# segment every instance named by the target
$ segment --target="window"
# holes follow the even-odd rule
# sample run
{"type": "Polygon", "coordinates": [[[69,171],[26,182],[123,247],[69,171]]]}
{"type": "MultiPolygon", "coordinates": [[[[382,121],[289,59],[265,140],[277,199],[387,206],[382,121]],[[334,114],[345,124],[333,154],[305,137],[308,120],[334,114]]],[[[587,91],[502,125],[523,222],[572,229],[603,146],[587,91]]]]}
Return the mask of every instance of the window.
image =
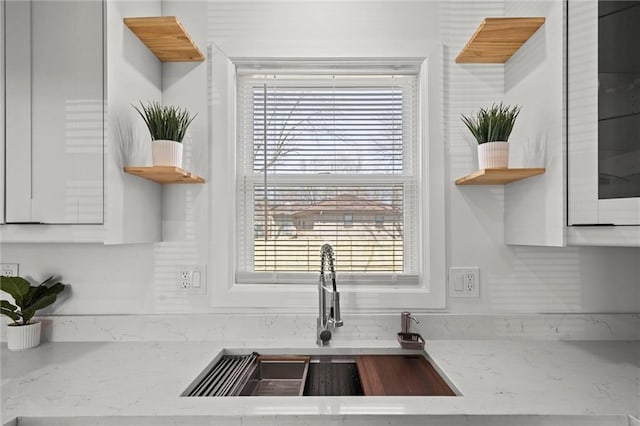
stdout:
{"type": "MultiPolygon", "coordinates": [[[[345,255],[338,260],[338,276],[343,312],[363,312],[438,309],[446,307],[445,210],[445,140],[443,136],[443,47],[439,44],[420,43],[415,48],[425,55],[398,60],[394,51],[378,49],[379,56],[371,59],[352,59],[348,61],[331,59],[295,60],[296,52],[273,58],[268,61],[252,59],[264,54],[263,49],[254,49],[253,53],[232,60],[216,45],[210,47],[211,58],[208,62],[211,142],[209,175],[210,207],[210,271],[210,304],[218,312],[249,313],[259,312],[317,313],[317,293],[318,271],[288,271],[278,265],[277,271],[261,271],[255,267],[255,211],[265,207],[256,201],[255,190],[261,186],[321,186],[317,179],[329,178],[324,184],[351,186],[361,182],[374,187],[382,182],[403,186],[402,229],[402,272],[345,272],[343,266],[345,255]],[[417,112],[403,115],[403,168],[387,175],[320,173],[275,174],[275,169],[262,174],[254,169],[253,124],[253,88],[268,86],[284,86],[284,74],[289,74],[289,87],[302,81],[292,74],[302,74],[301,67],[309,70],[304,83],[309,83],[310,73],[315,72],[316,80],[325,80],[323,87],[341,87],[340,82],[369,82],[390,81],[383,74],[395,74],[393,87],[403,89],[403,106],[414,95],[417,112]],[[343,75],[317,74],[320,66],[342,71],[343,75]],[[414,129],[418,136],[410,139],[404,129],[414,129]],[[410,117],[416,117],[415,123],[409,124],[410,117]],[[413,83],[418,87],[411,96],[413,83]],[[296,67],[296,73],[287,72],[296,67]],[[276,76],[266,79],[263,75],[276,76]]],[[[305,219],[303,215],[283,223],[283,234],[295,239],[305,219]]],[[[394,216],[381,211],[385,216],[384,229],[391,230],[394,216]]],[[[318,253],[309,249],[309,266],[319,261],[318,253]]],[[[350,209],[347,213],[354,213],[354,231],[361,219],[356,210],[350,209]]],[[[348,47],[350,41],[344,40],[347,49],[356,52],[360,45],[348,47]]],[[[375,217],[363,219],[375,228],[375,217]]],[[[338,215],[341,225],[344,217],[338,215]]],[[[273,232],[270,224],[266,231],[273,232]]]]}
{"type": "Polygon", "coordinates": [[[334,248],[338,270],[342,273],[412,277],[417,283],[419,247],[417,210],[420,202],[417,146],[417,74],[389,75],[316,73],[312,74],[271,74],[267,77],[243,73],[238,76],[238,101],[237,212],[237,282],[279,282],[285,277],[317,271],[321,245],[329,242],[334,248]]]}

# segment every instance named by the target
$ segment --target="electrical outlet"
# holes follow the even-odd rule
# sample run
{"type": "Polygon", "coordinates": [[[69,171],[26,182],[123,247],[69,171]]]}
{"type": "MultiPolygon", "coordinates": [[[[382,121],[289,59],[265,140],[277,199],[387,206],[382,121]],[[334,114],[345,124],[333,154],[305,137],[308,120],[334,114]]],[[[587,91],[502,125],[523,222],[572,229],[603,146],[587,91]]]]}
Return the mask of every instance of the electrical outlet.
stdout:
{"type": "Polygon", "coordinates": [[[181,292],[186,292],[194,294],[201,294],[205,293],[204,276],[204,267],[197,266],[183,266],[178,268],[176,285],[178,290],[181,292]]]}
{"type": "Polygon", "coordinates": [[[182,268],[178,273],[178,287],[182,289],[187,289],[191,288],[191,270],[182,268]]]}
{"type": "Polygon", "coordinates": [[[472,273],[462,273],[463,288],[466,294],[467,293],[473,293],[475,290],[475,275],[472,273]]]}
{"type": "Polygon", "coordinates": [[[19,264],[15,263],[1,263],[0,266],[0,275],[7,277],[17,277],[18,275],[19,268],[19,264]]]}
{"type": "Polygon", "coordinates": [[[449,293],[450,297],[473,298],[479,298],[479,268],[475,267],[452,267],[449,271],[449,293]]]}

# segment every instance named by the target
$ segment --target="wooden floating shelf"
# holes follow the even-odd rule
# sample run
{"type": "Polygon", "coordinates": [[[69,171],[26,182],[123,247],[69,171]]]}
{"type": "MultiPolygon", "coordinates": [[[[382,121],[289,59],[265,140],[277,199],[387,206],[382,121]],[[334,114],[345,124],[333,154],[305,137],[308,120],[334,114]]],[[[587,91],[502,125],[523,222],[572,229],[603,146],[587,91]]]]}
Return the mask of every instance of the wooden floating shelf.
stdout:
{"type": "Polygon", "coordinates": [[[124,22],[139,39],[163,62],[195,62],[202,61],[206,58],[196,45],[177,18],[174,16],[162,16],[160,17],[140,17],[124,18],[124,22]]]}
{"type": "Polygon", "coordinates": [[[455,181],[455,185],[502,185],[527,178],[533,176],[545,173],[545,168],[507,168],[503,169],[482,169],[460,178],[455,181]]]}
{"type": "Polygon", "coordinates": [[[456,58],[455,63],[505,63],[538,29],[545,21],[545,17],[498,17],[496,18],[485,18],[476,31],[456,58]]]}
{"type": "Polygon", "coordinates": [[[150,180],[162,184],[185,183],[204,183],[205,181],[202,177],[192,174],[192,173],[177,167],[167,166],[154,166],[152,167],[124,167],[124,172],[150,180]]]}

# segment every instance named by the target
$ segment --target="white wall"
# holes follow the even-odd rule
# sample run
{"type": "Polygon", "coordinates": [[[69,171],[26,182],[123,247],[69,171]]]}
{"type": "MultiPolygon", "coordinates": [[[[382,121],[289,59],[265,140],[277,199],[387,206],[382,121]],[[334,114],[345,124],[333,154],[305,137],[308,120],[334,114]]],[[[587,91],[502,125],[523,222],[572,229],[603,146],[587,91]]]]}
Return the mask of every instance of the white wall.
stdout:
{"type": "MultiPolygon", "coordinates": [[[[276,53],[274,43],[297,49],[304,56],[329,56],[342,46],[357,46],[365,57],[380,44],[409,56],[428,40],[441,39],[445,46],[444,127],[447,162],[447,257],[449,266],[479,266],[481,270],[481,299],[449,299],[448,311],[460,313],[486,312],[638,312],[640,303],[640,250],[621,248],[548,248],[505,246],[503,242],[504,192],[503,187],[458,187],[453,184],[454,179],[473,170],[476,163],[475,147],[459,119],[461,113],[471,113],[479,107],[503,98],[505,91],[505,68],[501,65],[457,65],[452,61],[484,16],[500,16],[504,14],[502,1],[436,2],[215,2],[164,1],[162,14],[178,16],[203,51],[213,42],[234,56],[276,53]]],[[[60,272],[73,287],[73,298],[58,307],[59,313],[78,313],[209,312],[209,297],[177,295],[173,286],[177,265],[208,264],[208,256],[216,246],[215,237],[211,241],[208,221],[210,205],[218,209],[230,208],[209,200],[207,186],[217,184],[210,181],[204,186],[164,186],[163,227],[165,242],[153,245],[122,246],[3,244],[0,256],[3,262],[21,263],[21,273],[40,277],[49,272],[60,272]]],[[[209,132],[206,64],[163,64],[163,101],[188,107],[199,115],[192,127],[186,149],[187,166],[208,178],[208,155],[215,152],[219,140],[209,132]]],[[[208,271],[208,279],[216,279],[215,271],[208,271]]]]}
{"type": "Polygon", "coordinates": [[[512,105],[516,104],[522,107],[518,122],[510,139],[510,163],[512,167],[546,167],[543,175],[513,183],[505,187],[505,241],[510,244],[535,244],[561,247],[565,245],[565,189],[563,184],[566,175],[565,158],[565,130],[563,73],[558,71],[564,69],[564,4],[558,1],[544,1],[524,2],[517,0],[505,0],[505,16],[543,16],[547,21],[505,65],[505,102],[512,105]]]}

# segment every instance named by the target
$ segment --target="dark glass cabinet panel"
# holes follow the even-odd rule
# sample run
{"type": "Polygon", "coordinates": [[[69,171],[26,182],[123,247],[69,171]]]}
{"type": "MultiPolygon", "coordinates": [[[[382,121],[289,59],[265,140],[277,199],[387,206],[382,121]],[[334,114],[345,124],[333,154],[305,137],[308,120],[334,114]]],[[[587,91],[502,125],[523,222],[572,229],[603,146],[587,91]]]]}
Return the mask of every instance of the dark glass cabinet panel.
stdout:
{"type": "Polygon", "coordinates": [[[640,1],[602,1],[598,1],[598,76],[599,80],[598,99],[598,143],[599,199],[627,198],[640,197],[640,1]]]}

